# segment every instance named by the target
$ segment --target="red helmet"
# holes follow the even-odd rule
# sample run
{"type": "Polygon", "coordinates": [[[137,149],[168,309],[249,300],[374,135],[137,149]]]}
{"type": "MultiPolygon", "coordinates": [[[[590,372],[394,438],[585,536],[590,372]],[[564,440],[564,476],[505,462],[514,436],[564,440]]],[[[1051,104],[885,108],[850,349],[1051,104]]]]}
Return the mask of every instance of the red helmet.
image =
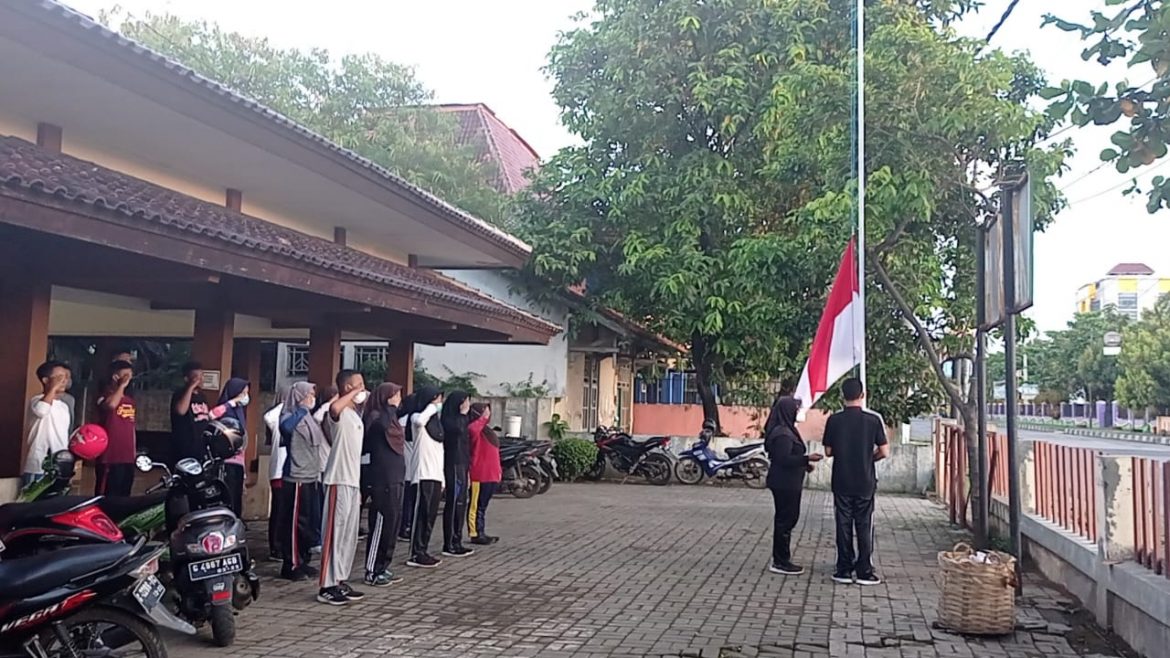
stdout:
{"type": "Polygon", "coordinates": [[[79,458],[88,461],[94,461],[106,451],[109,439],[106,430],[98,424],[86,424],[78,428],[70,437],[69,448],[72,453],[79,458]]]}

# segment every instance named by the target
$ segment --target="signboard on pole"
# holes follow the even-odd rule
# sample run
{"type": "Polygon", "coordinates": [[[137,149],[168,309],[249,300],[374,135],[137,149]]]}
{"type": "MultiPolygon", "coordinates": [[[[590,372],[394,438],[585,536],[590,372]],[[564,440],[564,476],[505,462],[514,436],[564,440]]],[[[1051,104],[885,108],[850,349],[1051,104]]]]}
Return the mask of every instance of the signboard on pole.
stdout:
{"type": "Polygon", "coordinates": [[[1103,352],[1105,356],[1118,356],[1121,351],[1122,336],[1119,332],[1111,331],[1104,334],[1104,347],[1103,352]]]}
{"type": "Polygon", "coordinates": [[[1015,270],[1015,286],[1014,305],[1010,312],[1018,314],[1030,308],[1034,303],[1033,285],[1034,281],[1034,221],[1032,187],[1030,177],[1025,170],[1023,180],[1012,196],[1012,224],[1015,270]]]}
{"type": "Polygon", "coordinates": [[[1011,206],[1009,227],[1002,212],[983,227],[985,234],[983,253],[979,256],[983,259],[985,316],[980,328],[986,330],[995,328],[1003,324],[1009,313],[1018,314],[1031,307],[1034,302],[1034,221],[1033,198],[1030,177],[1025,173],[1007,186],[1012,192],[1009,196],[1011,206]],[[1014,292],[1012,308],[1007,308],[1004,268],[1005,258],[1011,258],[1014,265],[1014,292]],[[1012,255],[1005,254],[1004,230],[1011,230],[1012,255]]]}

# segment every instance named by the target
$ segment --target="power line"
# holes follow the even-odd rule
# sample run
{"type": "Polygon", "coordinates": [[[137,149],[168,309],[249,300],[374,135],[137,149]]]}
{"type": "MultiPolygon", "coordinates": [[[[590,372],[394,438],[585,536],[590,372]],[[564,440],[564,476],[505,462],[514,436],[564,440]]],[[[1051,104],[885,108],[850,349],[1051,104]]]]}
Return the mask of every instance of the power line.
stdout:
{"type": "Polygon", "coordinates": [[[1144,171],[1116,185],[1078,200],[1070,202],[1070,206],[1089,201],[1114,191],[1129,184],[1133,184],[1140,177],[1148,175],[1170,163],[1170,159],[1164,159],[1159,163],[1144,171]]]}
{"type": "Polygon", "coordinates": [[[999,20],[993,27],[985,38],[985,44],[988,44],[994,38],[1010,17],[1018,5],[1020,0],[1011,0],[1011,1],[1001,16],[999,20]]]}

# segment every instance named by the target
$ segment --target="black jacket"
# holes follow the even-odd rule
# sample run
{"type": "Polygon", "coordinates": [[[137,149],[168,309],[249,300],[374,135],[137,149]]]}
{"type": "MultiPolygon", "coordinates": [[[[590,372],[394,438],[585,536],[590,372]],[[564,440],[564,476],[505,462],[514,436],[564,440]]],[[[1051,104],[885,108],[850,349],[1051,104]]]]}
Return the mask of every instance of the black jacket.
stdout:
{"type": "Polygon", "coordinates": [[[767,487],[774,490],[797,490],[802,489],[809,462],[806,445],[799,435],[786,426],[781,424],[772,428],[765,441],[765,448],[771,462],[766,481],[767,487]]]}

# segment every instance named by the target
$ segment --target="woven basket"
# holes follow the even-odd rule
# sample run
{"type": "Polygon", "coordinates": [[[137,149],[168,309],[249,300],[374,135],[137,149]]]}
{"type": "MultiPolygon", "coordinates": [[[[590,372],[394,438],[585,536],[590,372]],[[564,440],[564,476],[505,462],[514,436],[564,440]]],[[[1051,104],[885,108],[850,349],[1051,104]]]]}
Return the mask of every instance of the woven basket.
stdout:
{"type": "Polygon", "coordinates": [[[970,557],[975,552],[965,543],[959,543],[950,551],[942,551],[937,555],[941,570],[940,579],[939,626],[957,633],[973,635],[1003,635],[1012,633],[1015,628],[1015,558],[1005,553],[988,550],[988,563],[973,562],[970,557]]]}

